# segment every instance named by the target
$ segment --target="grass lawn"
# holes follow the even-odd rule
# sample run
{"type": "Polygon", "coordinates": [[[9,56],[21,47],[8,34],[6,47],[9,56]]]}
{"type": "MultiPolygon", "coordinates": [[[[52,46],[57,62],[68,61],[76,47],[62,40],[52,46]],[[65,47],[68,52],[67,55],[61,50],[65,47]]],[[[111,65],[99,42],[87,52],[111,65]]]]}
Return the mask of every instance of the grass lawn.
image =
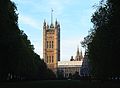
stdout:
{"type": "Polygon", "coordinates": [[[103,83],[94,81],[94,82],[85,81],[75,80],[43,80],[39,81],[31,81],[17,82],[0,82],[0,88],[120,88],[120,83],[116,82],[118,83],[114,82],[105,82],[103,83]]]}

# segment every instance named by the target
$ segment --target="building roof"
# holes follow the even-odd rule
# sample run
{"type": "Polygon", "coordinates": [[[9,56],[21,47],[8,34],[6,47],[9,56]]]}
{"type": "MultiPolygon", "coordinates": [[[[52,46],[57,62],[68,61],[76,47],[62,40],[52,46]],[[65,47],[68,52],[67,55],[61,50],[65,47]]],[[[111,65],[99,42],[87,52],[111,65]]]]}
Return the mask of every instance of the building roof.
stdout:
{"type": "Polygon", "coordinates": [[[58,61],[58,67],[80,67],[81,66],[83,61],[58,61]]]}

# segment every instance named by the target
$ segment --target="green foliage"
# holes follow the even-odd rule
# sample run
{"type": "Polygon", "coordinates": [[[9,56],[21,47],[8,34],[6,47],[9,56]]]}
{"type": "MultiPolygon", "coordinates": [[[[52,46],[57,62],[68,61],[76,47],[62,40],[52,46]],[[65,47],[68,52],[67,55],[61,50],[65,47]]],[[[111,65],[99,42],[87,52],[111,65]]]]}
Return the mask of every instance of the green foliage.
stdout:
{"type": "Polygon", "coordinates": [[[90,63],[92,67],[92,75],[96,76],[97,78],[108,79],[110,77],[115,76],[119,76],[120,72],[119,68],[118,67],[120,66],[118,62],[119,62],[119,59],[118,59],[120,52],[119,53],[120,47],[119,48],[120,42],[120,31],[119,33],[120,28],[120,24],[119,20],[120,16],[120,6],[119,7],[118,3],[120,4],[120,1],[116,0],[109,0],[105,3],[107,4],[100,4],[96,11],[93,15],[91,21],[94,25],[92,30],[90,34],[86,37],[85,36],[85,40],[82,43],[82,44],[87,46],[88,54],[88,58],[90,59],[90,63]]]}
{"type": "Polygon", "coordinates": [[[63,70],[59,70],[58,68],[57,73],[57,79],[58,79],[62,80],[66,78],[64,78],[64,74],[63,70]]]}
{"type": "Polygon", "coordinates": [[[76,71],[73,75],[73,77],[72,78],[76,80],[79,79],[80,79],[80,77],[79,72],[76,71]]]}
{"type": "Polygon", "coordinates": [[[47,79],[46,77],[47,75],[49,80],[50,77],[52,76],[47,74],[52,74],[52,71],[48,69],[46,65],[43,60],[40,59],[39,55],[37,55],[34,51],[34,46],[33,46],[25,33],[19,29],[18,24],[18,14],[16,14],[17,7],[16,7],[15,3],[14,3],[9,0],[0,0],[0,6],[3,6],[0,9],[0,30],[0,38],[1,42],[0,45],[0,49],[2,53],[0,55],[0,80],[30,80],[43,79],[47,79]]]}
{"type": "Polygon", "coordinates": [[[17,8],[14,2],[9,1],[8,4],[8,12],[10,13],[8,13],[11,25],[12,24],[13,24],[17,25],[18,23],[18,14],[16,14],[16,12],[17,8]]]}

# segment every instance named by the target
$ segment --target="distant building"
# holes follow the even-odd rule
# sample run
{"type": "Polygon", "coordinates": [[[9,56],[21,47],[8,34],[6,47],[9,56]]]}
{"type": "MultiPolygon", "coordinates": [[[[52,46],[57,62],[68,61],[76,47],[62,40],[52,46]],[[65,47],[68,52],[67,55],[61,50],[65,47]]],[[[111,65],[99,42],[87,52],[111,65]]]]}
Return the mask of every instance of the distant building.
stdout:
{"type": "Polygon", "coordinates": [[[83,51],[79,52],[79,47],[77,47],[77,50],[76,55],[74,60],[72,55],[70,61],[81,61],[83,58],[82,52],[83,51]]]}
{"type": "Polygon", "coordinates": [[[82,61],[59,61],[58,64],[58,69],[61,73],[62,71],[64,75],[64,77],[68,78],[71,73],[72,75],[76,72],[78,72],[80,76],[80,68],[82,65],[82,61]]]}
{"type": "Polygon", "coordinates": [[[77,53],[75,57],[75,58],[74,60],[72,55],[70,61],[59,61],[58,64],[58,70],[63,73],[64,77],[67,78],[68,78],[70,74],[72,75],[76,73],[74,72],[78,72],[80,76],[80,70],[82,65],[83,59],[82,52],[79,52],[79,48],[77,48],[77,53]]]}

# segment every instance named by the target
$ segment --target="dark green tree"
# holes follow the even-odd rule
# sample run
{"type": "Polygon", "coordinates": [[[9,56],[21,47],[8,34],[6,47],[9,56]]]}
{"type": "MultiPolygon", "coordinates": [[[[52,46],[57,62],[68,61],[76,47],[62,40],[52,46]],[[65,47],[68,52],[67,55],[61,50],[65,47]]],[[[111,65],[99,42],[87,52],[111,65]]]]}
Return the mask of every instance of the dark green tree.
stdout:
{"type": "Polygon", "coordinates": [[[0,41],[1,39],[0,45],[0,49],[2,53],[0,55],[0,80],[27,80],[46,79],[51,77],[51,75],[48,76],[48,74],[52,74],[52,71],[48,69],[46,65],[43,60],[40,59],[39,55],[38,55],[34,52],[34,48],[27,36],[24,32],[19,29],[18,24],[18,15],[16,12],[17,8],[14,2],[12,2],[9,0],[0,0],[0,35],[0,41]]]}
{"type": "Polygon", "coordinates": [[[0,55],[0,79],[4,79],[5,77],[6,76],[2,74],[6,74],[7,72],[5,68],[4,63],[7,61],[1,57],[3,57],[7,56],[5,54],[5,49],[2,47],[4,47],[6,42],[5,41],[7,40],[5,35],[7,34],[8,30],[8,25],[9,27],[8,20],[9,20],[8,17],[8,11],[7,7],[8,3],[8,0],[0,0],[0,14],[1,12],[0,17],[0,41],[1,39],[0,45],[0,49],[2,53],[0,55]]]}
{"type": "Polygon", "coordinates": [[[79,79],[80,79],[79,71],[78,73],[77,71],[72,75],[72,79],[78,80],[79,79]]]}
{"type": "Polygon", "coordinates": [[[83,46],[86,46],[87,44],[88,56],[89,60],[90,58],[90,63],[92,66],[92,74],[98,78],[107,79],[112,76],[119,76],[120,72],[118,66],[119,68],[119,57],[118,59],[120,52],[119,54],[120,46],[119,48],[120,42],[120,31],[119,33],[120,27],[120,23],[118,19],[119,19],[120,15],[120,5],[119,7],[120,2],[119,0],[113,1],[115,0],[109,0],[105,3],[101,2],[96,11],[93,15],[91,20],[94,25],[92,30],[90,34],[86,37],[84,41],[82,42],[83,46]]]}
{"type": "Polygon", "coordinates": [[[47,71],[46,77],[47,75],[46,79],[53,80],[57,79],[56,78],[56,75],[52,70],[48,68],[47,71]]]}
{"type": "Polygon", "coordinates": [[[57,73],[57,79],[58,79],[62,80],[66,78],[64,78],[64,74],[63,70],[59,70],[58,68],[57,73]]]}
{"type": "Polygon", "coordinates": [[[1,61],[0,65],[1,69],[0,67],[1,70],[0,75],[1,73],[0,78],[1,80],[18,79],[19,77],[19,79],[24,77],[25,78],[32,77],[31,74],[33,70],[34,65],[33,61],[33,57],[34,57],[32,53],[33,53],[33,51],[29,49],[27,44],[25,40],[23,39],[26,39],[21,37],[24,35],[20,35],[20,31],[18,27],[18,15],[16,13],[17,8],[14,3],[9,0],[5,1],[5,2],[1,0],[1,2],[4,2],[2,6],[3,6],[3,10],[1,7],[1,16],[0,20],[4,22],[0,22],[1,24],[0,23],[1,30],[0,34],[1,42],[1,48],[0,48],[2,52],[1,55],[1,59],[0,57],[1,61]],[[4,7],[3,5],[6,4],[5,6],[7,7],[4,7]]]}

